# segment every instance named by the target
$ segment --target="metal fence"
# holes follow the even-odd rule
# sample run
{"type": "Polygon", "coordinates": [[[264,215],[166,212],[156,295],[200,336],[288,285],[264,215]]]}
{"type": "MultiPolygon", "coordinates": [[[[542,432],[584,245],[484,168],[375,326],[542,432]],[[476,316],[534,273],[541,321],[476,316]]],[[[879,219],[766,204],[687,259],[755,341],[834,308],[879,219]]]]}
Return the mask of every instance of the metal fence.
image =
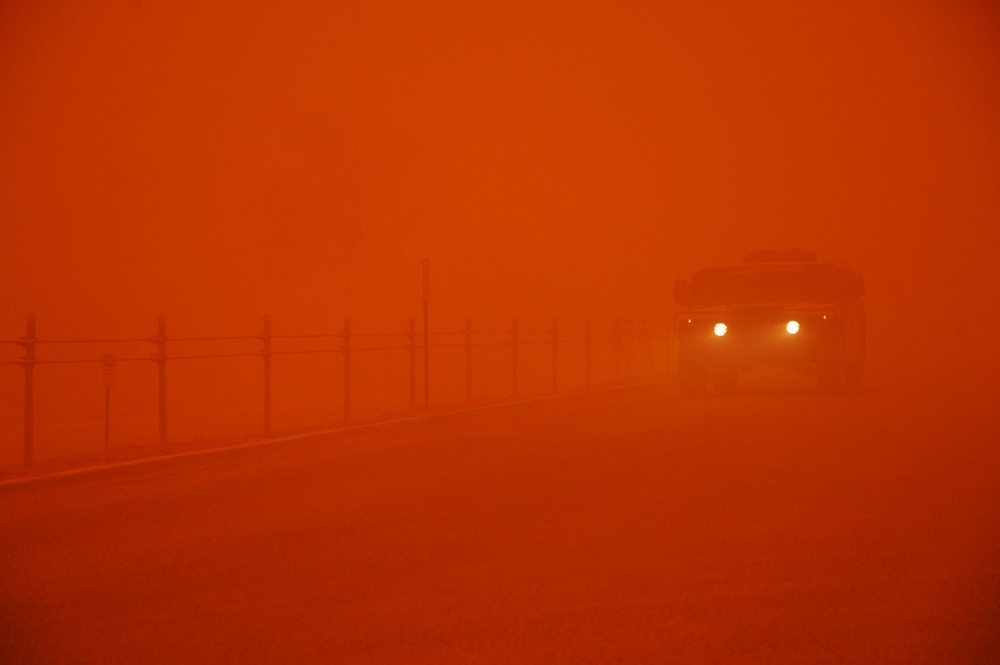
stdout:
{"type": "Polygon", "coordinates": [[[432,349],[458,349],[464,351],[465,402],[472,402],[475,373],[474,349],[485,347],[505,347],[510,349],[508,372],[511,397],[520,397],[524,347],[537,346],[548,347],[551,393],[560,392],[560,355],[572,344],[580,348],[574,357],[582,360],[583,386],[590,389],[594,383],[595,346],[611,345],[611,380],[616,384],[663,375],[667,370],[665,358],[658,361],[652,346],[667,337],[666,332],[652,329],[646,321],[614,320],[609,328],[594,328],[589,319],[579,328],[562,328],[554,318],[546,328],[523,328],[515,317],[507,330],[475,330],[469,317],[460,330],[429,332],[425,320],[422,331],[418,331],[416,318],[410,318],[408,328],[398,332],[364,333],[353,331],[350,318],[344,317],[341,330],[327,333],[273,334],[270,316],[262,317],[260,332],[250,335],[208,336],[169,336],[166,316],[157,317],[155,335],[143,338],[67,339],[45,339],[37,337],[35,317],[29,316],[24,337],[0,341],[0,345],[20,346],[24,355],[16,361],[0,362],[0,366],[19,366],[23,371],[23,462],[26,469],[32,468],[35,455],[35,368],[42,365],[89,364],[103,366],[105,447],[109,445],[112,391],[117,363],[151,363],[155,365],[159,441],[167,442],[170,422],[168,370],[173,363],[208,358],[258,358],[262,361],[261,384],[261,436],[272,436],[272,363],[277,356],[337,354],[342,359],[342,422],[352,421],[352,363],[358,354],[401,350],[406,353],[410,411],[431,408],[431,381],[435,369],[429,356],[432,349]],[[40,351],[47,347],[62,345],[130,345],[151,344],[150,354],[111,355],[71,358],[46,358],[40,351]],[[197,353],[198,343],[255,343],[258,349],[250,351],[197,353]],[[310,344],[309,348],[286,348],[293,342],[310,344]]]}

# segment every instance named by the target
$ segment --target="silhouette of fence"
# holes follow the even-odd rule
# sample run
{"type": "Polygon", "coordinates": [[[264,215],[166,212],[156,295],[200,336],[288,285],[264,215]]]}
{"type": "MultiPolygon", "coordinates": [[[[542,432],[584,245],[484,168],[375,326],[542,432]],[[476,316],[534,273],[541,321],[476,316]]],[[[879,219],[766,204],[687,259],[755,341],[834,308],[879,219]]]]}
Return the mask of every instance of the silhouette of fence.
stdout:
{"type": "MultiPolygon", "coordinates": [[[[556,319],[543,328],[523,328],[515,317],[507,330],[475,330],[469,318],[462,329],[433,332],[418,331],[415,318],[411,318],[407,329],[396,332],[356,332],[346,316],[339,332],[274,335],[270,316],[263,317],[260,333],[249,335],[207,336],[169,336],[166,317],[157,318],[156,333],[149,337],[89,339],[45,339],[37,337],[35,317],[27,319],[26,334],[19,339],[0,340],[0,345],[20,346],[24,354],[16,361],[0,362],[0,366],[19,366],[23,371],[23,462],[26,469],[32,468],[35,454],[35,368],[46,365],[89,364],[103,366],[105,447],[110,445],[111,395],[118,363],[150,363],[155,366],[159,441],[167,442],[170,422],[168,369],[176,363],[200,359],[253,358],[261,359],[261,436],[272,436],[272,365],[276,357],[300,355],[337,355],[341,357],[342,401],[341,420],[346,423],[352,420],[352,365],[357,355],[392,351],[405,353],[410,410],[429,409],[435,367],[428,352],[433,349],[457,349],[464,352],[464,400],[471,403],[477,374],[474,350],[491,346],[510,349],[507,371],[511,397],[521,396],[526,347],[548,347],[549,394],[559,393],[561,373],[568,370],[561,357],[569,347],[577,347],[576,361],[582,363],[583,389],[595,386],[596,348],[602,345],[611,349],[611,382],[617,384],[654,378],[667,372],[666,355],[659,360],[653,350],[654,342],[668,335],[652,330],[646,321],[614,320],[610,328],[594,328],[588,319],[581,328],[562,328],[556,319]],[[38,351],[56,345],[123,345],[132,346],[151,344],[151,353],[105,354],[99,357],[46,358],[38,351]],[[198,344],[256,344],[256,350],[217,352],[197,352],[198,344]],[[309,345],[305,348],[288,348],[292,343],[309,345]]],[[[453,372],[444,379],[455,380],[453,372]]]]}

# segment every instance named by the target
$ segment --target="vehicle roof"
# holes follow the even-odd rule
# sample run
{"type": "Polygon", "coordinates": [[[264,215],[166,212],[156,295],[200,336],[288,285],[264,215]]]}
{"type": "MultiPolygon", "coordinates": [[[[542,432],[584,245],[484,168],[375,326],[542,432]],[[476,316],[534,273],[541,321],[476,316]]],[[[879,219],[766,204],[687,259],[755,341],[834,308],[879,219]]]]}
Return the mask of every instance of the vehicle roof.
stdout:
{"type": "Polygon", "coordinates": [[[845,273],[854,272],[848,267],[827,262],[807,261],[773,261],[771,262],[757,262],[705,268],[698,270],[695,275],[707,272],[727,272],[733,274],[771,272],[793,272],[804,271],[810,268],[823,271],[833,270],[845,273]]]}

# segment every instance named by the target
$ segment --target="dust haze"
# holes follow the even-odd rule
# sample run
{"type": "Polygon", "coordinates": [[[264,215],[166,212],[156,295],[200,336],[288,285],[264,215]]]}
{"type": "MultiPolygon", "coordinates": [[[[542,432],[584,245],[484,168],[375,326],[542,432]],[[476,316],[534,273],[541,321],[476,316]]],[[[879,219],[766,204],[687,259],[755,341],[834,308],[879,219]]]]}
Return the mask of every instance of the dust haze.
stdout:
{"type": "MultiPolygon", "coordinates": [[[[995,365],[997,273],[1000,149],[995,8],[984,2],[858,2],[806,8],[795,2],[682,4],[660,3],[520,3],[491,8],[446,3],[423,7],[384,3],[309,3],[289,8],[263,3],[155,3],[136,0],[89,5],[7,2],[0,8],[0,194],[3,339],[20,337],[27,314],[37,314],[40,337],[151,336],[159,313],[169,317],[171,334],[256,334],[263,313],[283,332],[333,331],[348,314],[358,330],[402,330],[421,305],[420,261],[430,259],[434,321],[442,330],[455,328],[468,316],[494,327],[517,315],[527,321],[646,318],[669,329],[671,282],[705,265],[732,263],[752,249],[802,247],[852,265],[867,279],[871,370],[937,376],[995,365]]],[[[17,367],[6,367],[5,403],[20,400],[17,367]]],[[[13,407],[4,419],[15,432],[20,413],[13,407]]]]}
{"type": "MultiPolygon", "coordinates": [[[[304,662],[567,661],[725,661],[996,662],[1000,515],[997,330],[1000,326],[1000,9],[985,0],[618,2],[207,2],[0,0],[0,660],[15,662],[256,662],[271,656],[304,662]],[[866,281],[867,359],[860,393],[819,395],[812,379],[779,370],[753,373],[734,395],[685,400],[678,391],[672,286],[702,267],[733,264],[753,250],[790,248],[853,267],[866,281]],[[351,389],[341,353],[285,355],[261,371],[263,315],[278,335],[354,331],[356,345],[391,343],[363,333],[392,332],[409,349],[353,354],[351,389]],[[621,345],[589,344],[544,345],[554,327],[603,335],[642,323],[653,341],[620,381],[621,345]],[[33,413],[35,460],[97,467],[106,435],[117,461],[146,445],[157,461],[60,476],[22,466],[25,412],[33,413]],[[33,314],[39,340],[110,340],[36,347],[46,361],[120,357],[113,389],[99,362],[31,365],[20,341],[33,314]],[[169,435],[158,434],[158,375],[151,340],[163,315],[169,341],[169,435]],[[423,260],[430,265],[428,327],[455,347],[430,350],[431,379],[415,350],[424,316],[423,260]],[[274,436],[379,421],[372,426],[263,442],[272,395],[274,436]],[[496,334],[490,346],[462,347],[467,325],[496,334]],[[540,345],[511,345],[515,318],[523,334],[542,335],[540,345]],[[170,454],[212,446],[211,456],[170,454]]],[[[273,341],[288,350],[344,344],[332,337],[273,341]]]]}

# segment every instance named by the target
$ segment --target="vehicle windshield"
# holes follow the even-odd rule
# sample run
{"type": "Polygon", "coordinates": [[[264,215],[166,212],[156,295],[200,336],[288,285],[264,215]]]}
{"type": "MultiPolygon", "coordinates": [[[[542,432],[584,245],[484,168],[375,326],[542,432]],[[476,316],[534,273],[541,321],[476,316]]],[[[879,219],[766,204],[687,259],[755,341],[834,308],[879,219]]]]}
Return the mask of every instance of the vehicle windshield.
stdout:
{"type": "Polygon", "coordinates": [[[750,267],[705,269],[695,274],[691,284],[693,305],[699,306],[741,305],[785,302],[806,303],[820,303],[839,302],[848,299],[849,287],[843,271],[830,264],[819,265],[750,267]]]}

